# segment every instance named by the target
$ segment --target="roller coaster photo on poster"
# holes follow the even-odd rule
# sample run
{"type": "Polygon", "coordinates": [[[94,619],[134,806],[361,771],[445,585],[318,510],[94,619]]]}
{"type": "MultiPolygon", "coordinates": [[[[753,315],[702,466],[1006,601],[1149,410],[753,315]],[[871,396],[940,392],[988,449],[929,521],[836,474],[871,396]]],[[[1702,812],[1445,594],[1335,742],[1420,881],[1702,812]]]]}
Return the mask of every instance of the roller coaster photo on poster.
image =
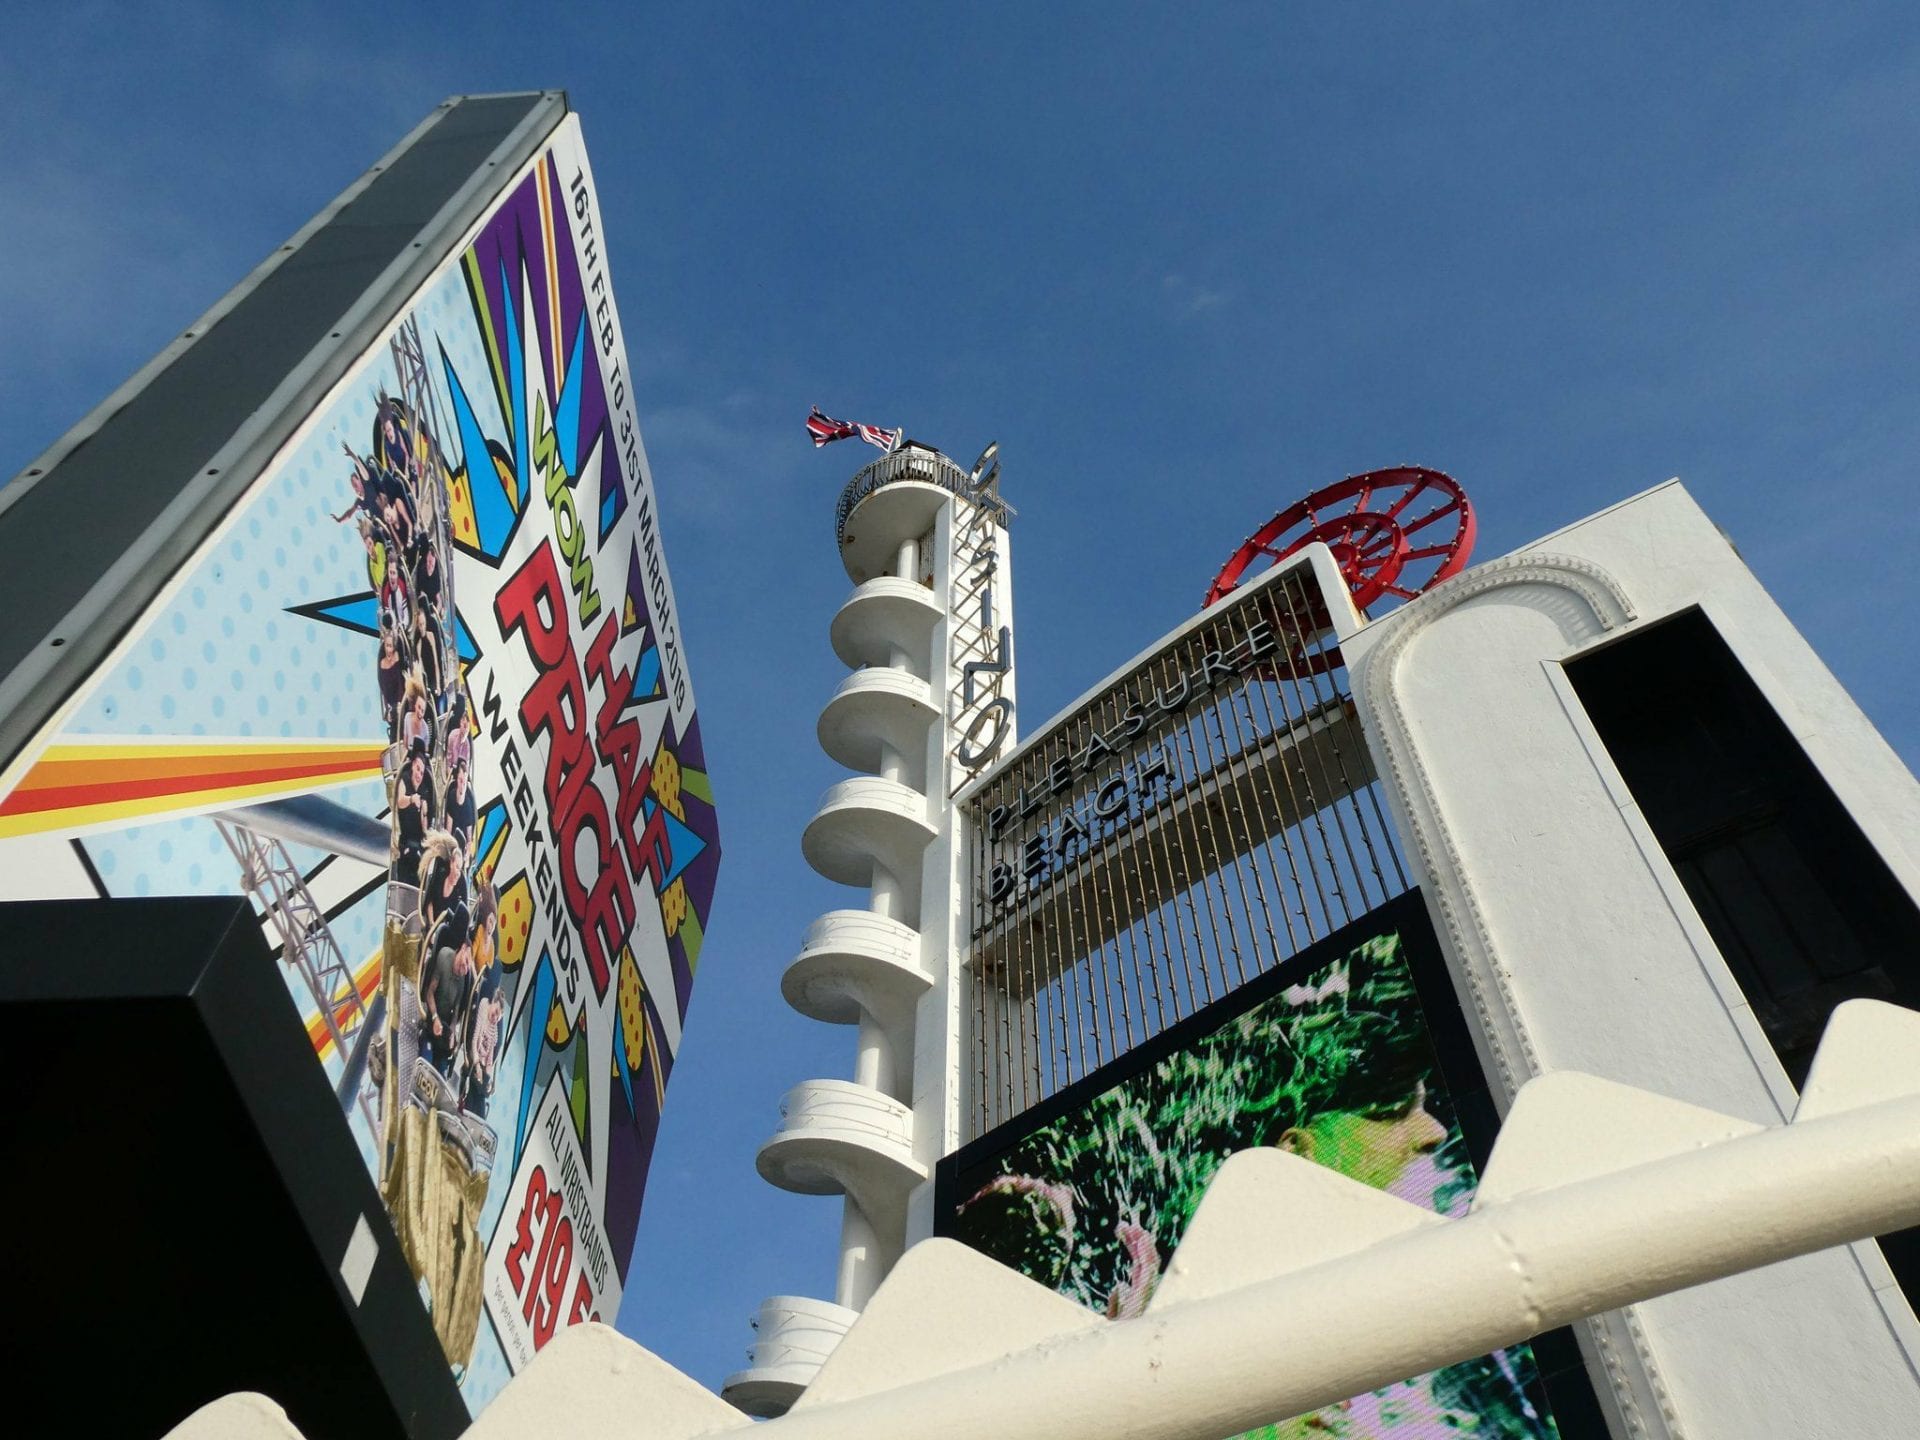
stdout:
{"type": "MultiPolygon", "coordinates": [[[[615,1316],[631,1263],[642,1190],[710,910],[720,849],[714,808],[584,143],[568,115],[347,370],[64,711],[0,806],[0,870],[32,877],[39,894],[249,894],[386,1209],[463,1397],[475,1412],[564,1325],[615,1316]]],[[[270,1259],[233,1254],[208,1265],[255,1265],[270,1259]]]]}
{"type": "MultiPolygon", "coordinates": [[[[1481,1088],[1464,1034],[1438,1046],[1409,951],[1431,952],[1431,934],[1415,894],[1403,897],[1216,1002],[1023,1116],[966,1146],[944,1164],[939,1179],[940,1230],[1113,1320],[1141,1315],[1208,1184],[1229,1154],[1275,1145],[1443,1215],[1463,1214],[1476,1187],[1476,1168],[1455,1104],[1461,1091],[1481,1088]]],[[[1534,1346],[1519,1345],[1249,1432],[1253,1440],[1430,1440],[1464,1436],[1519,1440],[1593,1433],[1586,1422],[1563,1428],[1555,1410],[1593,1410],[1564,1330],[1554,1337],[1555,1382],[1546,1385],[1534,1346]]]]}

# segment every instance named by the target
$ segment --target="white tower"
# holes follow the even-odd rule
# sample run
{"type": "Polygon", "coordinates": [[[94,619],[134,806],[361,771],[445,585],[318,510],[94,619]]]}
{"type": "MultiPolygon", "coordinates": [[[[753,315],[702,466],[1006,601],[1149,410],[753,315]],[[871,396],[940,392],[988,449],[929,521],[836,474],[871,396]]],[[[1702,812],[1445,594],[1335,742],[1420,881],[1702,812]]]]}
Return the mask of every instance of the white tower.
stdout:
{"type": "Polygon", "coordinates": [[[858,1028],[853,1078],[804,1080],[786,1094],[780,1126],[758,1151],[757,1169],[768,1182],[797,1193],[844,1196],[835,1302],[774,1295],[760,1306],[748,1368],[727,1379],[724,1396],[753,1415],[779,1415],[798,1397],[910,1241],[930,1234],[933,1163],[959,1143],[962,986],[955,975],[962,875],[950,796],[1016,740],[1007,521],[1011,512],[998,497],[996,449],[990,445],[970,474],[934,449],[910,441],[857,473],[840,497],[835,525],[841,557],[855,588],[831,621],[831,645],[851,671],[822,709],[816,732],[825,752],[858,774],[829,787],[802,837],[802,853],[820,875],[866,892],[865,907],[832,910],[815,921],[782,979],[783,995],[803,1016],[858,1028]]]}

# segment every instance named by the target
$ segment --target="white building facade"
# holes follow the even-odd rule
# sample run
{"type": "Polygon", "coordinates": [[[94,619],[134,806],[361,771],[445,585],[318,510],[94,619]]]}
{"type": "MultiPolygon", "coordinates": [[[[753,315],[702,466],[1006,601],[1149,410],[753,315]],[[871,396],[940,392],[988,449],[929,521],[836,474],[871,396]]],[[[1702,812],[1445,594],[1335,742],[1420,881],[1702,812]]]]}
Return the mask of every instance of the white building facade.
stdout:
{"type": "Polygon", "coordinates": [[[831,620],[830,642],[850,672],[821,711],[816,733],[825,753],[857,774],[829,788],[802,836],[802,853],[818,874],[866,894],[864,906],[831,911],[814,922],[782,980],[783,995],[805,1017],[856,1029],[854,1078],[803,1080],[784,1097],[781,1124],[759,1151],[756,1168],[769,1182],[794,1192],[845,1197],[834,1300],[781,1295],[762,1303],[747,1369],[728,1377],[723,1394],[750,1414],[780,1414],[798,1396],[910,1242],[931,1232],[932,1166],[959,1143],[963,1039],[955,928],[965,879],[951,796],[1015,742],[1016,711],[1007,505],[999,497],[996,446],[967,472],[936,450],[908,441],[852,478],[836,511],[836,541],[854,590],[831,620]]]}
{"type": "MultiPolygon", "coordinates": [[[[1364,724],[1488,1074],[1506,1099],[1532,1075],[1569,1068],[1648,1088],[1765,1125],[1792,1115],[1797,1093],[1748,992],[1739,981],[1576,688],[1583,659],[1681,618],[1707,621],[1908,900],[1920,895],[1920,786],[1682,486],[1672,481],[1468,572],[1382,619],[1339,637],[1364,724]]],[[[1888,1436],[1920,1434],[1920,1328],[1878,1245],[1866,1241],[1700,1287],[1588,1321],[1581,1342],[1616,1435],[1731,1440],[1763,1435],[1888,1436]]],[[[1891,962],[1914,966],[1913,948],[1891,962]]]]}
{"type": "MultiPolygon", "coordinates": [[[[1006,512],[987,475],[912,445],[857,475],[840,507],[840,550],[856,589],[832,622],[833,646],[852,671],[820,716],[822,748],[858,774],[829,790],[802,841],[811,865],[867,897],[814,923],[782,989],[803,1015],[857,1028],[854,1078],[797,1085],[758,1161],[762,1175],[787,1189],[846,1197],[835,1298],[773,1297],[762,1308],[750,1367],[728,1381],[726,1397],[755,1414],[780,1414],[803,1389],[906,1247],[948,1227],[954,1196],[935,1193],[940,1163],[1027,1108],[1094,1081],[1155,1032],[1317,942],[1393,895],[1419,889],[1493,1109],[1503,1114],[1522,1084],[1550,1070],[1579,1070],[1767,1126],[1792,1116],[1809,1046],[1835,1002],[1856,995],[1920,1004],[1908,958],[1920,942],[1920,787],[1677,481],[1465,572],[1372,622],[1350,605],[1334,555],[1314,544],[1144,651],[1029,739],[1015,744],[1006,512]],[[1261,718],[1241,695],[1288,669],[1296,706],[1261,718]],[[1186,960],[1181,903],[1207,991],[1156,974],[1186,960]],[[1238,703],[1252,732],[1228,734],[1238,703]]],[[[1583,1321],[1577,1351],[1615,1437],[1890,1436],[1920,1434],[1920,1324],[1879,1244],[1862,1241],[1583,1321]]]]}

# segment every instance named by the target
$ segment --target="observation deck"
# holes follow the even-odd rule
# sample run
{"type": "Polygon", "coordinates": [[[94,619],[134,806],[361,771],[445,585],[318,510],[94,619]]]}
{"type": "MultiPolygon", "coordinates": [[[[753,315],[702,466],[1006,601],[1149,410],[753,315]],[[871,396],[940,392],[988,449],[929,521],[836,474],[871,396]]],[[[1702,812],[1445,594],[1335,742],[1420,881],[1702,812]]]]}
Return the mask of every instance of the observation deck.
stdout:
{"type": "Polygon", "coordinates": [[[858,1316],[858,1312],[833,1303],[793,1295],[775,1295],[763,1301],[751,1322],[757,1338],[748,1351],[748,1367],[728,1376],[722,1385],[721,1397],[749,1415],[768,1419],[786,1412],[813,1379],[858,1316]]]}
{"type": "Polygon", "coordinates": [[[910,580],[884,575],[862,582],[841,606],[830,625],[830,641],[837,657],[850,668],[892,665],[896,650],[918,658],[914,671],[923,670],[935,627],[944,617],[945,609],[929,588],[910,580]]]}
{"type": "Polygon", "coordinates": [[[844,488],[835,511],[836,538],[847,574],[856,584],[893,572],[898,549],[906,542],[918,540],[928,532],[939,509],[950,496],[968,494],[968,474],[947,456],[912,441],[861,469],[844,488]]]}
{"type": "Polygon", "coordinates": [[[824,878],[850,886],[870,886],[876,861],[897,879],[918,878],[922,854],[937,832],[929,816],[926,796],[906,784],[876,776],[857,776],[833,785],[823,794],[819,807],[802,834],[801,847],[807,862],[824,878]]]}
{"type": "Polygon", "coordinates": [[[874,1089],[849,1081],[817,1078],[794,1085],[781,1104],[782,1123],[756,1154],[756,1169],[769,1183],[798,1194],[849,1195],[871,1216],[884,1215],[903,1204],[910,1189],[928,1178],[927,1167],[913,1157],[912,1110],[874,1089]]]}
{"type": "Polygon", "coordinates": [[[885,1017],[904,1015],[931,986],[934,978],[919,964],[919,935],[911,927],[869,911],[837,910],[820,916],[808,929],[801,951],[782,974],[782,994],[795,1011],[824,1023],[856,1024],[863,1010],[885,1017]]]}
{"type": "Polygon", "coordinates": [[[914,1152],[914,1052],[918,1006],[937,981],[925,966],[918,918],[928,852],[948,820],[948,786],[929,774],[933,754],[946,754],[944,692],[951,663],[942,626],[951,625],[954,587],[934,550],[957,544],[942,511],[958,497],[1006,509],[995,493],[974,496],[970,475],[939,452],[911,442],[860,470],[842,492],[835,516],[836,543],[854,589],[834,615],[828,632],[834,652],[850,670],[817,716],[816,736],[827,757],[857,773],[827,789],[800,839],[812,869],[833,882],[866,889],[867,909],[834,909],[815,920],[781,980],[783,995],[796,1011],[820,1022],[858,1027],[855,1080],[819,1079],[798,1083],[783,1099],[780,1125],[756,1153],[756,1169],[768,1182],[793,1192],[844,1197],[835,1303],[782,1295],[762,1303],[747,1368],[727,1378],[722,1394],[736,1407],[761,1418],[783,1414],[802,1393],[906,1245],[908,1198],[930,1175],[914,1152]]]}
{"type": "Polygon", "coordinates": [[[823,709],[817,724],[817,739],[830,758],[852,770],[879,773],[885,747],[904,759],[914,775],[924,769],[928,730],[939,717],[930,686],[916,675],[895,667],[869,667],[850,672],[823,709]]]}

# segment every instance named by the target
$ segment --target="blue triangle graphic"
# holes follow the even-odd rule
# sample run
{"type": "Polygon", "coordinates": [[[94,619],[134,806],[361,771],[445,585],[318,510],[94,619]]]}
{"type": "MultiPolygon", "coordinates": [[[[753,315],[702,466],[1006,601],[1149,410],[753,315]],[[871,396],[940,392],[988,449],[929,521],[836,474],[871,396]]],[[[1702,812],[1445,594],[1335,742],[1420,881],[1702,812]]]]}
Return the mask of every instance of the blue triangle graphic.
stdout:
{"type": "Polygon", "coordinates": [[[468,629],[456,610],[454,621],[456,652],[461,661],[470,664],[480,657],[477,645],[468,629]]]}
{"type": "Polygon", "coordinates": [[[662,690],[662,667],[657,648],[649,647],[642,654],[639,660],[632,698],[638,700],[655,698],[662,690]]]}
{"type": "Polygon", "coordinates": [[[499,835],[505,830],[507,823],[506,808],[503,801],[496,799],[489,802],[480,817],[480,834],[475,854],[483,858],[488,854],[499,835]]]}
{"type": "Polygon", "coordinates": [[[585,382],[583,361],[586,326],[583,314],[561,384],[560,393],[555,409],[554,424],[561,463],[570,479],[579,474],[579,426],[580,398],[585,382]]]}
{"type": "Polygon", "coordinates": [[[614,1038],[614,1055],[623,1089],[630,1113],[637,1115],[637,1108],[634,1101],[632,1072],[627,1057],[626,1022],[622,1014],[617,1020],[617,1032],[614,1038]]]}
{"type": "Polygon", "coordinates": [[[543,948],[533,977],[534,989],[527,1013],[525,1041],[522,1048],[523,1066],[514,1153],[516,1167],[529,1136],[529,1117],[538,1069],[545,1050],[544,1029],[555,987],[555,981],[549,953],[543,948]]]}
{"type": "Polygon", "coordinates": [[[670,885],[704,849],[706,842],[693,830],[668,812],[664,818],[671,848],[670,872],[660,880],[662,890],[670,885]]]}
{"type": "Polygon", "coordinates": [[[465,471],[474,509],[479,549],[490,558],[498,558],[511,530],[513,511],[498,474],[482,428],[465,391],[442,346],[441,356],[450,391],[462,452],[462,467],[465,471]]]}
{"type": "Polygon", "coordinates": [[[519,328],[518,292],[511,282],[503,259],[500,269],[500,283],[503,305],[505,335],[503,348],[508,370],[508,386],[510,414],[507,418],[512,431],[514,476],[522,488],[529,484],[529,427],[525,410],[526,401],[525,360],[519,328]]]}
{"type": "Polygon", "coordinates": [[[299,608],[296,613],[366,635],[375,636],[379,634],[380,611],[377,597],[371,592],[361,595],[348,596],[299,608]]]}

